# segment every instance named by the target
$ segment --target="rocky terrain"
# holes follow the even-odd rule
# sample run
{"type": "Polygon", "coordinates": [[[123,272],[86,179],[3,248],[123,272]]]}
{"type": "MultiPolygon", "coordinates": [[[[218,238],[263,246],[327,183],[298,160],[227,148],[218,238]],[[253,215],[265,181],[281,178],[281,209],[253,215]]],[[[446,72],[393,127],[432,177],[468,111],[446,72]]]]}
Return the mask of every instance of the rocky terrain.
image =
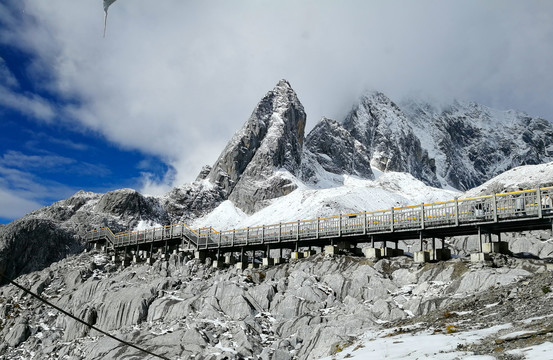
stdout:
{"type": "MultiPolygon", "coordinates": [[[[345,357],[366,331],[406,333],[429,329],[446,334],[449,325],[460,331],[500,324],[535,332],[525,338],[504,341],[493,350],[497,358],[515,359],[511,348],[550,339],[546,314],[551,313],[550,276],[543,261],[553,257],[553,239],[548,231],[504,235],[516,257],[497,257],[489,264],[469,264],[464,257],[478,245],[476,237],[446,238],[457,259],[423,266],[414,264],[409,256],[374,262],[346,254],[330,258],[320,254],[310,258],[260,270],[215,269],[183,254],[172,255],[170,260],[118,269],[104,253],[84,252],[84,236],[88,230],[107,226],[115,232],[183,222],[223,228],[264,224],[447,200],[467,189],[465,196],[476,196],[524,187],[553,185],[553,127],[548,121],[512,111],[501,112],[477,104],[456,102],[441,108],[418,100],[397,104],[381,93],[365,93],[341,122],[323,118],[305,138],[306,112],[289,82],[282,80],[264,96],[242,128],[234,135],[213,166],[205,165],[194,182],[176,187],[161,197],[147,196],[129,188],[98,194],[83,191],[0,227],[0,271],[91,324],[166,357],[178,359],[314,359],[326,356],[345,357]],[[495,312],[485,305],[499,303],[502,311],[495,312]],[[530,322],[532,310],[541,318],[530,322]]],[[[0,279],[0,359],[60,359],[144,358],[139,352],[72,321],[0,279]]],[[[493,338],[462,348],[467,354],[491,352],[493,338]]],[[[400,245],[409,252],[410,241],[400,245]]]]}
{"type": "MultiPolygon", "coordinates": [[[[513,324],[510,330],[536,331],[529,337],[494,344],[494,339],[462,349],[468,353],[493,353],[499,358],[513,358],[505,355],[505,350],[551,339],[550,317],[535,322],[528,319],[552,314],[552,278],[543,261],[497,255],[488,264],[472,264],[463,259],[425,265],[415,264],[408,256],[374,261],[348,255],[326,257],[322,254],[274,267],[241,271],[236,269],[217,270],[181,255],[174,255],[167,261],[158,261],[153,265],[139,264],[118,270],[103,253],[91,252],[69,257],[44,269],[18,278],[19,283],[30,288],[58,306],[125,340],[172,359],[317,359],[351,347],[364,332],[384,328],[426,329],[446,333],[449,325],[460,331],[509,323],[513,324]]],[[[0,288],[0,326],[3,340],[0,350],[0,359],[60,359],[151,358],[89,329],[32,298],[13,286],[7,285],[0,288]]]]}

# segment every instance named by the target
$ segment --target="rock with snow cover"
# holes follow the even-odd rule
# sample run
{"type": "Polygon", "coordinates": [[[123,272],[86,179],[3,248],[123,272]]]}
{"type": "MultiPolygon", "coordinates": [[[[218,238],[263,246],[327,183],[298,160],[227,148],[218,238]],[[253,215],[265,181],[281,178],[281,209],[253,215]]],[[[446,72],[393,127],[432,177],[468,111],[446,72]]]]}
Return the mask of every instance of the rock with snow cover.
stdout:
{"type": "Polygon", "coordinates": [[[224,150],[210,172],[208,179],[222,188],[230,200],[247,213],[252,213],[264,206],[265,201],[284,195],[294,190],[296,186],[287,174],[296,175],[300,168],[306,119],[305,112],[295,93],[287,81],[281,80],[272,91],[268,92],[255,109],[250,117],[241,130],[236,133],[224,150]]]}
{"type": "Polygon", "coordinates": [[[371,168],[369,150],[357,140],[339,123],[331,119],[323,118],[311,131],[306,138],[304,151],[311,154],[304,154],[302,166],[302,178],[308,182],[317,182],[316,171],[313,163],[308,161],[311,156],[325,171],[336,174],[345,174],[358,176],[365,179],[373,179],[374,175],[371,168]]]}

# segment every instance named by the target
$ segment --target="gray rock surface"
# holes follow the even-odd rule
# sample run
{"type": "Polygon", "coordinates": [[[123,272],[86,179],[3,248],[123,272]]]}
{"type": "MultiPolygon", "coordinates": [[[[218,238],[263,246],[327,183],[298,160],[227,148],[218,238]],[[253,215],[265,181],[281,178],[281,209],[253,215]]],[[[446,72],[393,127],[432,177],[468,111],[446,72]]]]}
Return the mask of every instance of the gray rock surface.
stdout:
{"type": "Polygon", "coordinates": [[[368,149],[357,140],[339,123],[331,119],[323,118],[311,131],[306,138],[305,145],[305,151],[302,166],[302,179],[308,182],[318,182],[316,165],[321,166],[325,171],[336,174],[345,174],[358,176],[367,179],[373,179],[374,175],[372,171],[370,162],[371,158],[368,149]],[[311,157],[313,160],[309,161],[311,157]]]}
{"type": "Polygon", "coordinates": [[[436,173],[442,182],[461,190],[468,190],[512,168],[522,165],[547,163],[553,161],[553,126],[551,122],[544,119],[532,117],[524,113],[515,111],[498,111],[476,103],[455,101],[449,105],[438,107],[423,101],[410,100],[402,103],[401,107],[414,132],[421,141],[421,145],[435,162],[436,173]]]}
{"type": "Polygon", "coordinates": [[[390,171],[407,172],[429,185],[440,187],[440,183],[436,175],[436,169],[435,160],[429,157],[428,153],[421,144],[421,140],[414,132],[408,119],[398,106],[382,93],[376,92],[365,94],[353,108],[343,122],[344,128],[350,132],[352,136],[367,148],[370,156],[371,166],[381,171],[390,171]]]}
{"type": "Polygon", "coordinates": [[[10,330],[5,336],[5,342],[8,346],[12,347],[16,347],[28,339],[31,334],[30,329],[28,325],[24,319],[18,318],[17,322],[10,330]]]}
{"type": "Polygon", "coordinates": [[[262,208],[266,200],[284,195],[295,189],[295,185],[283,171],[295,175],[300,169],[306,119],[305,112],[295,93],[287,81],[281,80],[272,91],[268,92],[255,109],[243,128],[236,133],[223,151],[214,165],[208,177],[211,182],[221,187],[231,201],[247,213],[251,213],[262,208]]]}
{"type": "MultiPolygon", "coordinates": [[[[487,292],[489,288],[502,289],[524,281],[529,281],[545,272],[545,264],[538,260],[494,257],[494,264],[471,264],[459,259],[422,266],[405,257],[381,260],[375,263],[362,258],[343,256],[326,257],[321,254],[305,259],[267,268],[241,271],[236,269],[217,270],[175,254],[167,261],[158,261],[153,265],[137,264],[122,270],[116,270],[105,255],[93,252],[69,257],[40,272],[21,276],[16,280],[31,287],[50,279],[42,294],[62,308],[115,335],[168,357],[184,359],[209,357],[235,359],[250,357],[254,359],[314,359],[329,355],[351,343],[366,330],[440,313],[454,308],[458,302],[487,292]]],[[[64,357],[82,359],[142,357],[139,351],[121,345],[54,311],[10,285],[0,287],[0,324],[3,329],[0,347],[4,349],[0,359],[32,352],[44,360],[64,357]],[[27,332],[21,324],[27,324],[27,332]]]]}

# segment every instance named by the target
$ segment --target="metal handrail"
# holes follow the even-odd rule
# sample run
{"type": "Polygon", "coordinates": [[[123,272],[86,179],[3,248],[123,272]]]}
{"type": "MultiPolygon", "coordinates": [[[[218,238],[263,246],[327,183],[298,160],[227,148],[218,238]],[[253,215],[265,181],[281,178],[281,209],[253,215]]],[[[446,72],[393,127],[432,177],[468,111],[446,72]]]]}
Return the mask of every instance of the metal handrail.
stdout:
{"type": "Polygon", "coordinates": [[[406,231],[424,229],[502,221],[517,218],[542,217],[551,214],[542,205],[542,197],[553,196],[553,187],[541,188],[451,200],[372,211],[294,221],[229,230],[219,231],[210,226],[195,230],[182,223],[133,232],[122,232],[114,235],[108,227],[89,232],[89,241],[98,241],[104,235],[115,247],[184,237],[192,241],[197,247],[246,245],[285,241],[302,240],[406,231]]]}

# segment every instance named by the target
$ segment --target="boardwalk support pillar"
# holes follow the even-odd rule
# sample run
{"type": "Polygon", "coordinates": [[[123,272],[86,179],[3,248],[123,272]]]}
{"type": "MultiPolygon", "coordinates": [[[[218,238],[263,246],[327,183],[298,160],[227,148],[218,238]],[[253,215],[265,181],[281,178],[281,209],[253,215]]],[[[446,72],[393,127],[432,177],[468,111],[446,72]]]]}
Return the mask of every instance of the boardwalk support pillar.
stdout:
{"type": "Polygon", "coordinates": [[[417,263],[425,263],[430,261],[430,252],[428,251],[418,251],[414,253],[414,262],[417,263]]]}
{"type": "Polygon", "coordinates": [[[368,248],[363,248],[363,253],[366,258],[373,259],[377,259],[381,258],[381,249],[372,247],[366,247],[368,248]]]}

